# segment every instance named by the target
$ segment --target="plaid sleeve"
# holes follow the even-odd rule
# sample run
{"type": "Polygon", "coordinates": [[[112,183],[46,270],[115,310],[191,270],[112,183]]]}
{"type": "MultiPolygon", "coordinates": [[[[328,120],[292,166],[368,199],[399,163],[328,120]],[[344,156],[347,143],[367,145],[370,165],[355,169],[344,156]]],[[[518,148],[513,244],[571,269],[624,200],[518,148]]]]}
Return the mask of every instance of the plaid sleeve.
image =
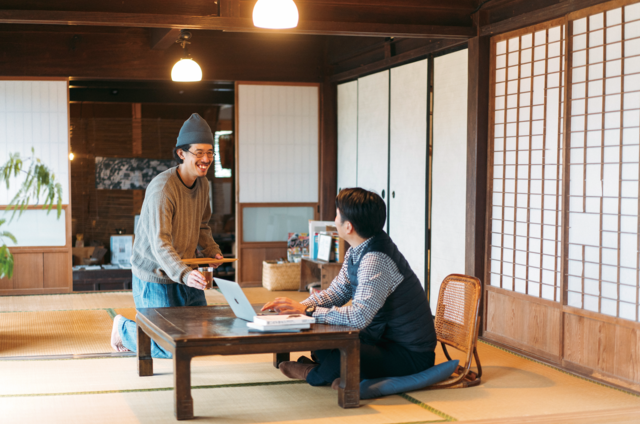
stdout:
{"type": "Polygon", "coordinates": [[[314,304],[319,307],[324,307],[341,306],[347,303],[351,298],[351,288],[347,273],[347,266],[350,256],[351,248],[346,252],[344,261],[339,273],[332,282],[329,288],[318,293],[314,293],[308,298],[301,302],[304,306],[310,306],[314,304]]]}
{"type": "Polygon", "coordinates": [[[318,323],[322,323],[355,327],[359,329],[364,329],[369,325],[388,297],[404,279],[397,266],[388,255],[380,252],[369,252],[361,260],[358,272],[358,286],[354,295],[352,305],[346,306],[318,307],[313,315],[318,323]]]}

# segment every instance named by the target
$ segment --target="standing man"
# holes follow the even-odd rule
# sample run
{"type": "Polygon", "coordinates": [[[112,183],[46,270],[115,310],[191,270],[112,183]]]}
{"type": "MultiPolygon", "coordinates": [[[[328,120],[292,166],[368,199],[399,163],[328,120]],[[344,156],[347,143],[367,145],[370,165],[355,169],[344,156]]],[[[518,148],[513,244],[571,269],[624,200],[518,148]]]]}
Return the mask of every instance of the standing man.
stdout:
{"type": "MultiPolygon", "coordinates": [[[[317,323],[352,326],[360,329],[360,377],[364,379],[410,375],[428,369],[434,365],[437,340],[433,319],[425,293],[418,279],[403,256],[383,229],[386,218],[386,205],[379,195],[360,188],[350,188],[341,190],[336,199],[336,217],[335,222],[339,235],[350,244],[340,272],[328,289],[313,295],[300,303],[287,298],[278,298],[264,306],[262,310],[273,309],[282,314],[304,314],[315,317],[317,323]],[[345,306],[351,299],[353,304],[345,306]]],[[[297,362],[281,362],[279,369],[289,378],[304,379],[313,386],[331,385],[333,389],[338,389],[340,373],[340,350],[334,349],[313,351],[313,360],[303,357],[297,362]]]]}
{"type": "MultiPolygon", "coordinates": [[[[206,286],[205,278],[200,272],[183,263],[182,259],[196,258],[196,249],[200,246],[205,257],[222,258],[221,250],[213,239],[208,222],[211,216],[209,197],[209,185],[206,175],[214,156],[213,146],[214,138],[209,125],[196,112],[182,125],[173,154],[179,165],[161,173],[152,180],[147,189],[135,237],[132,256],[133,294],[136,308],[150,308],[184,306],[207,306],[203,290],[206,286]]],[[[135,322],[118,314],[114,319],[110,345],[117,351],[136,351],[137,335],[135,322]]],[[[152,357],[171,358],[170,354],[152,341],[152,357]]]]}

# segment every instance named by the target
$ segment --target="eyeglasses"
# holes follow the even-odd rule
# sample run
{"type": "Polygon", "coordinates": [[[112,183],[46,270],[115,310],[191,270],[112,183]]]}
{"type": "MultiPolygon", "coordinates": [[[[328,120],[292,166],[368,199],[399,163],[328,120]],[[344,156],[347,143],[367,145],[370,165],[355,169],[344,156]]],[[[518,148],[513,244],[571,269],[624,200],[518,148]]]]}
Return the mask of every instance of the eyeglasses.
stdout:
{"type": "Polygon", "coordinates": [[[199,151],[195,153],[192,152],[188,150],[185,151],[189,153],[190,153],[199,159],[203,158],[205,155],[210,159],[212,159],[214,156],[215,155],[213,151],[209,151],[205,152],[199,151]]]}

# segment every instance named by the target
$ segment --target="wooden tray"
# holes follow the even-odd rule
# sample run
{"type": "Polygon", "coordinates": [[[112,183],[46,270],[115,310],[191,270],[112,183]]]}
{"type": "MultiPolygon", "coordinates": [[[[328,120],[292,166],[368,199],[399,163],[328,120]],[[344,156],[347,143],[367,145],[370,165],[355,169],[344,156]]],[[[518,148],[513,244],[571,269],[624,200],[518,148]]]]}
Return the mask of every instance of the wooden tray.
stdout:
{"type": "Polygon", "coordinates": [[[214,264],[218,264],[229,263],[234,262],[238,260],[237,258],[225,258],[221,259],[207,258],[194,258],[192,259],[183,259],[182,262],[188,265],[209,264],[209,263],[214,264]]]}

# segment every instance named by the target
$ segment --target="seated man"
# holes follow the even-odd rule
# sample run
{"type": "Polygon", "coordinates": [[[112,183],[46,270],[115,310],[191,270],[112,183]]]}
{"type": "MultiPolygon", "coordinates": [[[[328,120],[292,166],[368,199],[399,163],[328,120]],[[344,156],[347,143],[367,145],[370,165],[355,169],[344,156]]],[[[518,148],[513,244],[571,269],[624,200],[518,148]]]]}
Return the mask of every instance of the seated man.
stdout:
{"type": "MultiPolygon", "coordinates": [[[[351,245],[339,274],[328,289],[313,295],[300,303],[287,298],[277,298],[264,306],[262,310],[273,309],[282,314],[303,313],[315,317],[318,323],[345,325],[360,329],[360,362],[362,379],[411,375],[434,366],[437,339],[433,320],[425,292],[416,276],[403,256],[383,229],[386,218],[386,205],[380,196],[360,188],[342,189],[336,199],[336,217],[335,222],[339,235],[351,245]],[[344,307],[351,299],[353,304],[344,307]]],[[[330,385],[337,390],[340,374],[340,353],[338,349],[313,351],[314,362],[303,357],[297,362],[286,361],[280,364],[280,371],[289,378],[304,379],[313,386],[330,385]]]]}

